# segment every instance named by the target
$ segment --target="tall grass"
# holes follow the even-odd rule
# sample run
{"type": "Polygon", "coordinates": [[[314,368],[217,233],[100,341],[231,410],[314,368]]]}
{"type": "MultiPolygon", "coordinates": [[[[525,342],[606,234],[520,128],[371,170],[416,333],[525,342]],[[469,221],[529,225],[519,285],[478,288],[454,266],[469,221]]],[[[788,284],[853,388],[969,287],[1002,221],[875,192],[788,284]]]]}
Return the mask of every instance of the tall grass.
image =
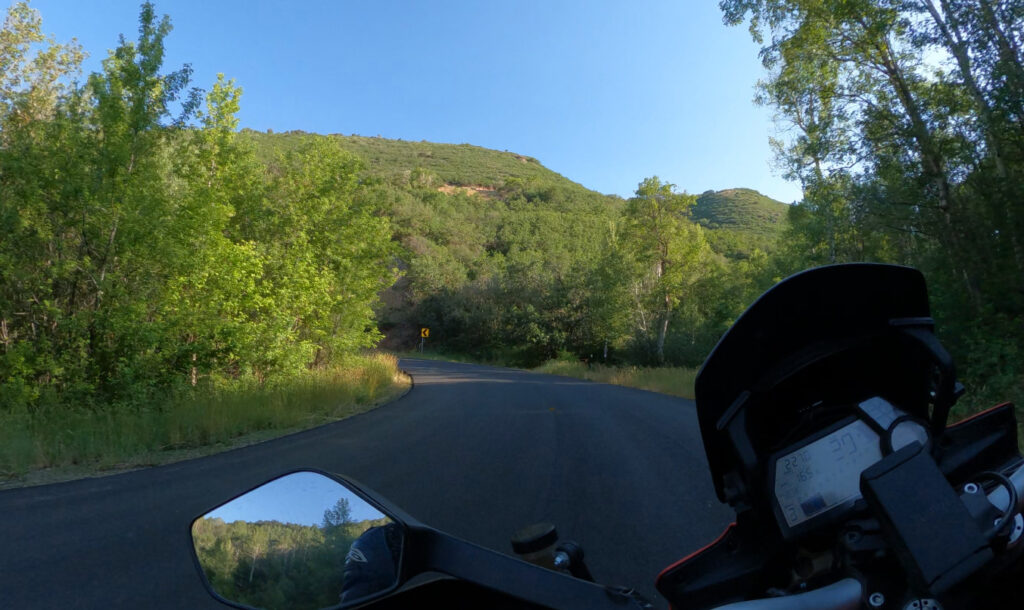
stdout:
{"type": "Polygon", "coordinates": [[[643,389],[692,399],[694,395],[694,383],[697,371],[693,369],[680,367],[618,367],[595,364],[590,365],[560,359],[549,361],[533,370],[537,372],[567,376],[606,383],[643,389]]]}
{"type": "Polygon", "coordinates": [[[144,465],[169,461],[159,455],[182,449],[204,448],[228,444],[250,434],[269,431],[288,432],[343,418],[364,411],[398,393],[408,383],[397,369],[397,358],[386,353],[354,358],[331,368],[307,371],[296,377],[270,385],[261,385],[249,380],[240,380],[172,393],[161,403],[138,407],[91,410],[52,406],[44,406],[33,411],[0,413],[0,479],[18,477],[32,470],[73,465],[86,465],[97,470],[121,466],[144,465]]]}

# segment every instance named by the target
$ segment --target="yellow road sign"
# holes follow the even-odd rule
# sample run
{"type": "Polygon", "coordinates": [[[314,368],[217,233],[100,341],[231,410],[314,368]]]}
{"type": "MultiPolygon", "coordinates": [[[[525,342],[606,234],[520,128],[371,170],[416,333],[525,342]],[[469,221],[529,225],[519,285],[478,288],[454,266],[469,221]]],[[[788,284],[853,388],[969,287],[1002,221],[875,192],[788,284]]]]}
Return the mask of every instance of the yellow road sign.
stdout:
{"type": "Polygon", "coordinates": [[[421,332],[420,334],[421,338],[428,338],[430,333],[430,332],[429,328],[423,327],[425,328],[421,328],[421,332]]]}

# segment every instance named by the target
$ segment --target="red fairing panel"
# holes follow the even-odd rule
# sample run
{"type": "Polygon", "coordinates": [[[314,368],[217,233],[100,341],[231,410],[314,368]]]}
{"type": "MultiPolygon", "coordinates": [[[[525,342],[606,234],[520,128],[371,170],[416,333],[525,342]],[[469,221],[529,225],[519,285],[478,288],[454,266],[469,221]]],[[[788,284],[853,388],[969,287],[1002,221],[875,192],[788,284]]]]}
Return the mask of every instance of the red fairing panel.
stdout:
{"type": "Polygon", "coordinates": [[[734,522],[729,524],[723,532],[713,541],[670,565],[661,571],[656,579],[656,583],[660,581],[665,574],[674,569],[684,564],[720,543],[737,524],[734,522]]]}

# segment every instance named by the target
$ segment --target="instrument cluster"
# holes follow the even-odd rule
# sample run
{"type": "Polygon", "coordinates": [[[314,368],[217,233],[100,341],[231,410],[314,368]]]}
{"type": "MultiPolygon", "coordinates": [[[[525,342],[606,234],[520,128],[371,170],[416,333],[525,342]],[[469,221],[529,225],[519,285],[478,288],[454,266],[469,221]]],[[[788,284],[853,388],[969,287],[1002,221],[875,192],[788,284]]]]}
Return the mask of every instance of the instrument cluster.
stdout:
{"type": "Polygon", "coordinates": [[[888,454],[914,442],[927,446],[930,440],[927,428],[919,421],[907,415],[881,397],[874,397],[858,404],[855,413],[776,453],[769,463],[770,488],[773,494],[775,515],[785,537],[793,538],[822,525],[842,519],[857,507],[862,498],[860,487],[860,474],[888,454]]]}

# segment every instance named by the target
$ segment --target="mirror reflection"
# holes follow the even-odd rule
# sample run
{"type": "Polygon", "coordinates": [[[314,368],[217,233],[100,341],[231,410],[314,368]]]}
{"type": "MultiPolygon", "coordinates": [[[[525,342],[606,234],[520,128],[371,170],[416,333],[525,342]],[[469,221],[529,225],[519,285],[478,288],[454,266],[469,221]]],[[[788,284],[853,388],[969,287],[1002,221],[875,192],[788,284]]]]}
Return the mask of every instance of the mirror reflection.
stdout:
{"type": "Polygon", "coordinates": [[[195,550],[206,579],[217,594],[230,601],[255,608],[324,608],[352,602],[392,588],[397,581],[402,541],[402,527],[339,483],[318,473],[299,472],[276,479],[216,508],[193,523],[192,533],[195,550]]]}

